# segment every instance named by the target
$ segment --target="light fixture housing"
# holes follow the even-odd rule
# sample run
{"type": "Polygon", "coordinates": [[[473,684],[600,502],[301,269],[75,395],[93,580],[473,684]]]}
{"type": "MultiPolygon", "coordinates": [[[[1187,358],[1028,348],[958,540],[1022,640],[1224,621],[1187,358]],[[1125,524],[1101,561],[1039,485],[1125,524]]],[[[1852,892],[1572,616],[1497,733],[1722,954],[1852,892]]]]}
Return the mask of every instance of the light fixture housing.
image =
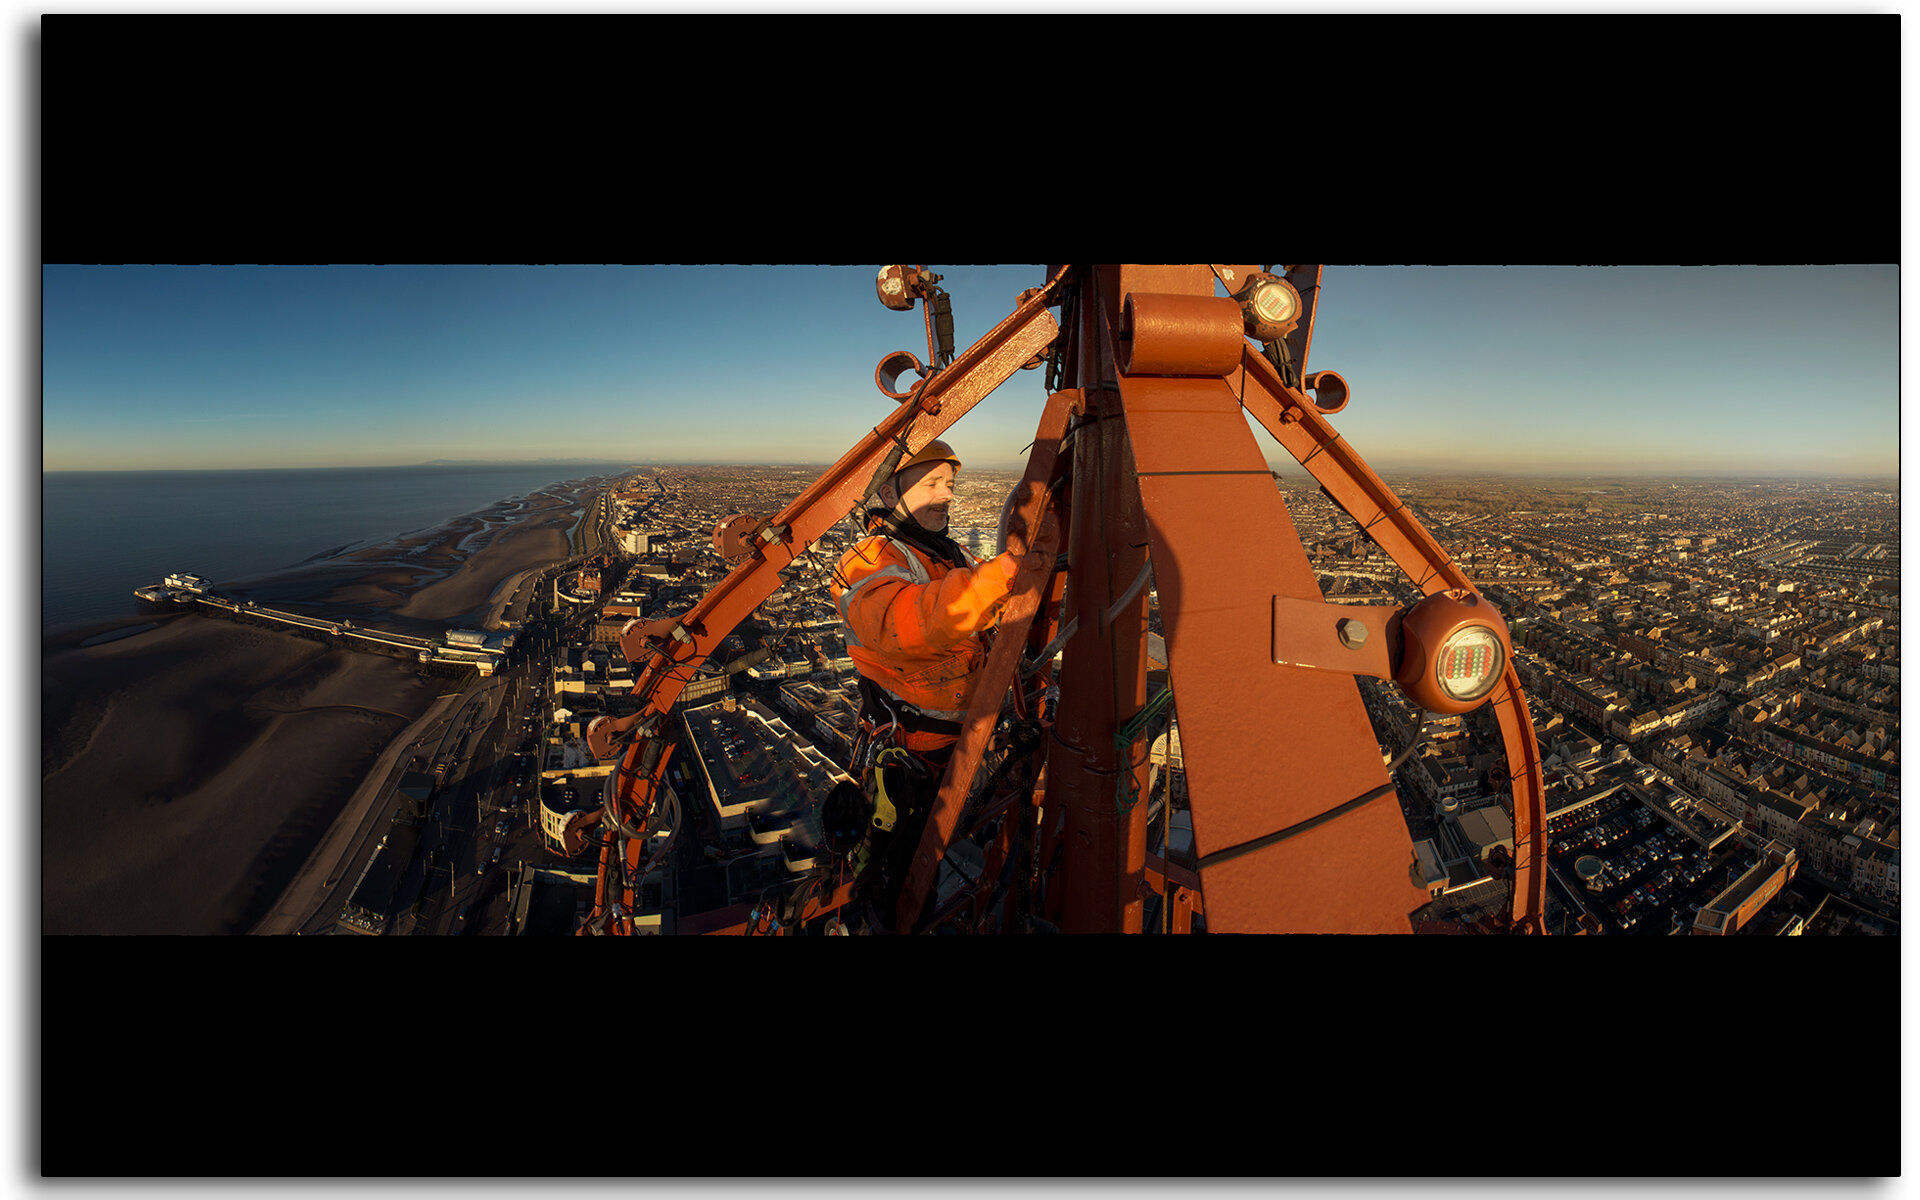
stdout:
{"type": "Polygon", "coordinates": [[[1264,343],[1283,339],[1294,330],[1303,311],[1303,301],[1292,284],[1280,276],[1265,272],[1248,275],[1246,285],[1233,297],[1242,307],[1246,335],[1264,343]]]}
{"type": "Polygon", "coordinates": [[[1511,641],[1504,619],[1481,595],[1469,589],[1455,589],[1431,594],[1409,608],[1401,621],[1402,648],[1395,679],[1410,698],[1428,711],[1449,714],[1465,712],[1485,702],[1499,686],[1511,656],[1511,641]]]}

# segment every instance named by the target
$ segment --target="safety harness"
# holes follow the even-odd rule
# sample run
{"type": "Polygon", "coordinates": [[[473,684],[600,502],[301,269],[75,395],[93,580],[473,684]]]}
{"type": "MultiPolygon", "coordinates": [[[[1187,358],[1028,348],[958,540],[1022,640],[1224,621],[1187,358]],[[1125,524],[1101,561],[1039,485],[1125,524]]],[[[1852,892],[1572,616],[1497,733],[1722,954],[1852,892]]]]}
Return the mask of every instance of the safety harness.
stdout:
{"type": "MultiPolygon", "coordinates": [[[[910,866],[918,831],[932,808],[945,764],[909,749],[899,741],[902,733],[927,733],[960,737],[966,712],[923,709],[861,673],[858,680],[860,698],[859,729],[850,764],[856,784],[841,783],[823,804],[823,826],[829,849],[851,861],[852,872],[883,922],[891,918],[890,904],[910,866]]],[[[903,578],[911,585],[931,583],[931,576],[915,548],[958,566],[977,566],[979,560],[956,542],[916,531],[889,519],[872,520],[870,527],[894,545],[902,562],[863,576],[839,596],[839,610],[844,621],[850,601],[863,585],[884,578],[903,578]]],[[[849,645],[860,645],[849,622],[845,635],[849,645]]],[[[869,517],[885,518],[878,510],[869,517]]]]}

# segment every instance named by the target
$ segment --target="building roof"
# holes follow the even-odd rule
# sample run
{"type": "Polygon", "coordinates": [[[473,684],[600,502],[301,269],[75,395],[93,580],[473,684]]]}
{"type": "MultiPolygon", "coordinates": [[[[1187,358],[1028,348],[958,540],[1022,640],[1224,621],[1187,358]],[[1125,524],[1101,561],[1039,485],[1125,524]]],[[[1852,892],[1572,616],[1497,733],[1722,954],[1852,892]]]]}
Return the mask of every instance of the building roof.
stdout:
{"type": "Polygon", "coordinates": [[[1482,851],[1496,845],[1512,846],[1514,837],[1512,822],[1505,810],[1496,804],[1459,813],[1456,819],[1464,836],[1482,851]]]}

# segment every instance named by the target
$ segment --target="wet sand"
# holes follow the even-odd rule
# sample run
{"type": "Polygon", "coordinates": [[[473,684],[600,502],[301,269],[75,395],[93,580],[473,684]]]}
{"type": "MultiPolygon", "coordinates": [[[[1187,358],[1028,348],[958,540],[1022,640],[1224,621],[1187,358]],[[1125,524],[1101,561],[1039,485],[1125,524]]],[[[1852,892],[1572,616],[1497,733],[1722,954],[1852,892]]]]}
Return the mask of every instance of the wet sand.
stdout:
{"type": "Polygon", "coordinates": [[[496,606],[490,602],[499,584],[523,571],[543,567],[568,556],[573,517],[567,500],[537,492],[521,504],[504,503],[416,535],[377,546],[308,561],[293,569],[224,583],[222,590],[265,606],[371,619],[385,628],[408,632],[485,627],[496,606]]]}
{"type": "MultiPolygon", "coordinates": [[[[49,934],[215,934],[248,932],[258,924],[345,811],[367,772],[447,688],[445,678],[421,675],[415,663],[232,620],[180,611],[48,631],[43,637],[42,683],[43,931],[49,934]]],[[[481,627],[500,606],[493,599],[505,580],[566,557],[572,519],[563,500],[537,494],[526,504],[499,505],[420,536],[248,580],[222,582],[221,590],[275,607],[342,615],[410,633],[481,627]]]]}

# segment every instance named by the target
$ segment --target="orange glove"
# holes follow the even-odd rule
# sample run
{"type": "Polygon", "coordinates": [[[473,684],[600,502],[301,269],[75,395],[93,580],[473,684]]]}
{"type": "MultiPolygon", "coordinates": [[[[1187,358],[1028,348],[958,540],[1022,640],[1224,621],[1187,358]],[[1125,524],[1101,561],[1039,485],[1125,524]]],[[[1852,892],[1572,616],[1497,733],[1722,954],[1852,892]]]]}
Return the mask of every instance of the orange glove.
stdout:
{"type": "Polygon", "coordinates": [[[1018,485],[1011,491],[1003,507],[1001,523],[1001,540],[1004,551],[1017,561],[1037,552],[1050,558],[1056,555],[1059,541],[1057,522],[1050,509],[1043,511],[1038,533],[1030,529],[1024,510],[1032,508],[1045,492],[1044,484],[1033,482],[1018,485]]]}

